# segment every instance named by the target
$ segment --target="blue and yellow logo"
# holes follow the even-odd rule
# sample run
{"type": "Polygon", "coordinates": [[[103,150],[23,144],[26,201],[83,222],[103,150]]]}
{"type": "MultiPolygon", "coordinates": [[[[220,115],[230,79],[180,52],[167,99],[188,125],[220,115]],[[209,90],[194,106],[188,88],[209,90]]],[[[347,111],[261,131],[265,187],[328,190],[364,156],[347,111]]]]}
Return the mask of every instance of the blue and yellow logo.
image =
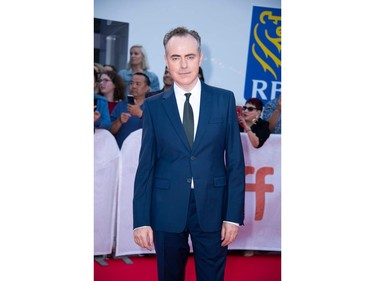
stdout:
{"type": "Polygon", "coordinates": [[[281,9],[254,6],[251,25],[246,77],[244,97],[246,99],[256,97],[260,99],[265,103],[272,99],[278,97],[281,92],[281,9]]]}

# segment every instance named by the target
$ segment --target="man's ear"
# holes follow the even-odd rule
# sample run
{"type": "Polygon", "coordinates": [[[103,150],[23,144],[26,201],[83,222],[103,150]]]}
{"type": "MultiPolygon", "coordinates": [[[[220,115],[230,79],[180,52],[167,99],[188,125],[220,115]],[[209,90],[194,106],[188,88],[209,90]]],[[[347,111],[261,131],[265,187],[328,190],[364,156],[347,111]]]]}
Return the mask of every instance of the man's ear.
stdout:
{"type": "Polygon", "coordinates": [[[200,52],[199,66],[201,66],[201,64],[203,60],[203,52],[200,52]]]}

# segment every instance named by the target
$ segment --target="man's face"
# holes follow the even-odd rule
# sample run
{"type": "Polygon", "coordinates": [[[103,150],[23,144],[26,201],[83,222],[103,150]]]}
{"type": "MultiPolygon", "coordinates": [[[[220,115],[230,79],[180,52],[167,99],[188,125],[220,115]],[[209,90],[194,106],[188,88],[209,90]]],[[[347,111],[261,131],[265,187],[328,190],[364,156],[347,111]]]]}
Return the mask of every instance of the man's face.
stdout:
{"type": "Polygon", "coordinates": [[[132,78],[130,85],[130,94],[134,96],[135,98],[140,97],[145,97],[147,92],[150,90],[150,87],[147,85],[145,76],[139,75],[133,75],[132,78]]]}
{"type": "Polygon", "coordinates": [[[189,91],[194,87],[197,81],[198,77],[199,67],[201,63],[203,56],[198,50],[199,45],[195,38],[190,35],[180,37],[182,36],[175,36],[170,39],[166,45],[166,49],[165,60],[170,74],[175,83],[184,90],[189,91]]]}

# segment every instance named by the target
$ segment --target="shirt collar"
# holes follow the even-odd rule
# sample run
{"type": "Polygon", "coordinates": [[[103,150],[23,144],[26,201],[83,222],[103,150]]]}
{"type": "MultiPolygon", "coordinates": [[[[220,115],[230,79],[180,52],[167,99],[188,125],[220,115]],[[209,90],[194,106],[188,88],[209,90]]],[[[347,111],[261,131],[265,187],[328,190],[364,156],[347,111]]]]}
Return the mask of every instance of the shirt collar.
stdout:
{"type": "MultiPolygon", "coordinates": [[[[192,98],[194,95],[195,97],[199,95],[201,91],[201,84],[200,79],[197,79],[197,82],[193,88],[190,92],[192,94],[192,98]]],[[[177,96],[181,96],[185,98],[184,94],[187,93],[186,91],[182,89],[175,83],[174,82],[173,88],[174,86],[174,91],[176,95],[177,96]]]]}

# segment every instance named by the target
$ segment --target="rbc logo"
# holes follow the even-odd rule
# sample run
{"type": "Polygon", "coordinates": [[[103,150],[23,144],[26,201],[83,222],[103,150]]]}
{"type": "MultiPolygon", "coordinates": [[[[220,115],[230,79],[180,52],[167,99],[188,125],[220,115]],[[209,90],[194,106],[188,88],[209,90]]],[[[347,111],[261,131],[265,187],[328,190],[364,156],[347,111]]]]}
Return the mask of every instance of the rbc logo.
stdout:
{"type": "Polygon", "coordinates": [[[254,97],[261,99],[265,105],[270,100],[278,97],[281,92],[281,9],[268,8],[264,7],[257,7],[253,6],[253,11],[250,35],[246,76],[244,98],[247,99],[254,97]]]}

